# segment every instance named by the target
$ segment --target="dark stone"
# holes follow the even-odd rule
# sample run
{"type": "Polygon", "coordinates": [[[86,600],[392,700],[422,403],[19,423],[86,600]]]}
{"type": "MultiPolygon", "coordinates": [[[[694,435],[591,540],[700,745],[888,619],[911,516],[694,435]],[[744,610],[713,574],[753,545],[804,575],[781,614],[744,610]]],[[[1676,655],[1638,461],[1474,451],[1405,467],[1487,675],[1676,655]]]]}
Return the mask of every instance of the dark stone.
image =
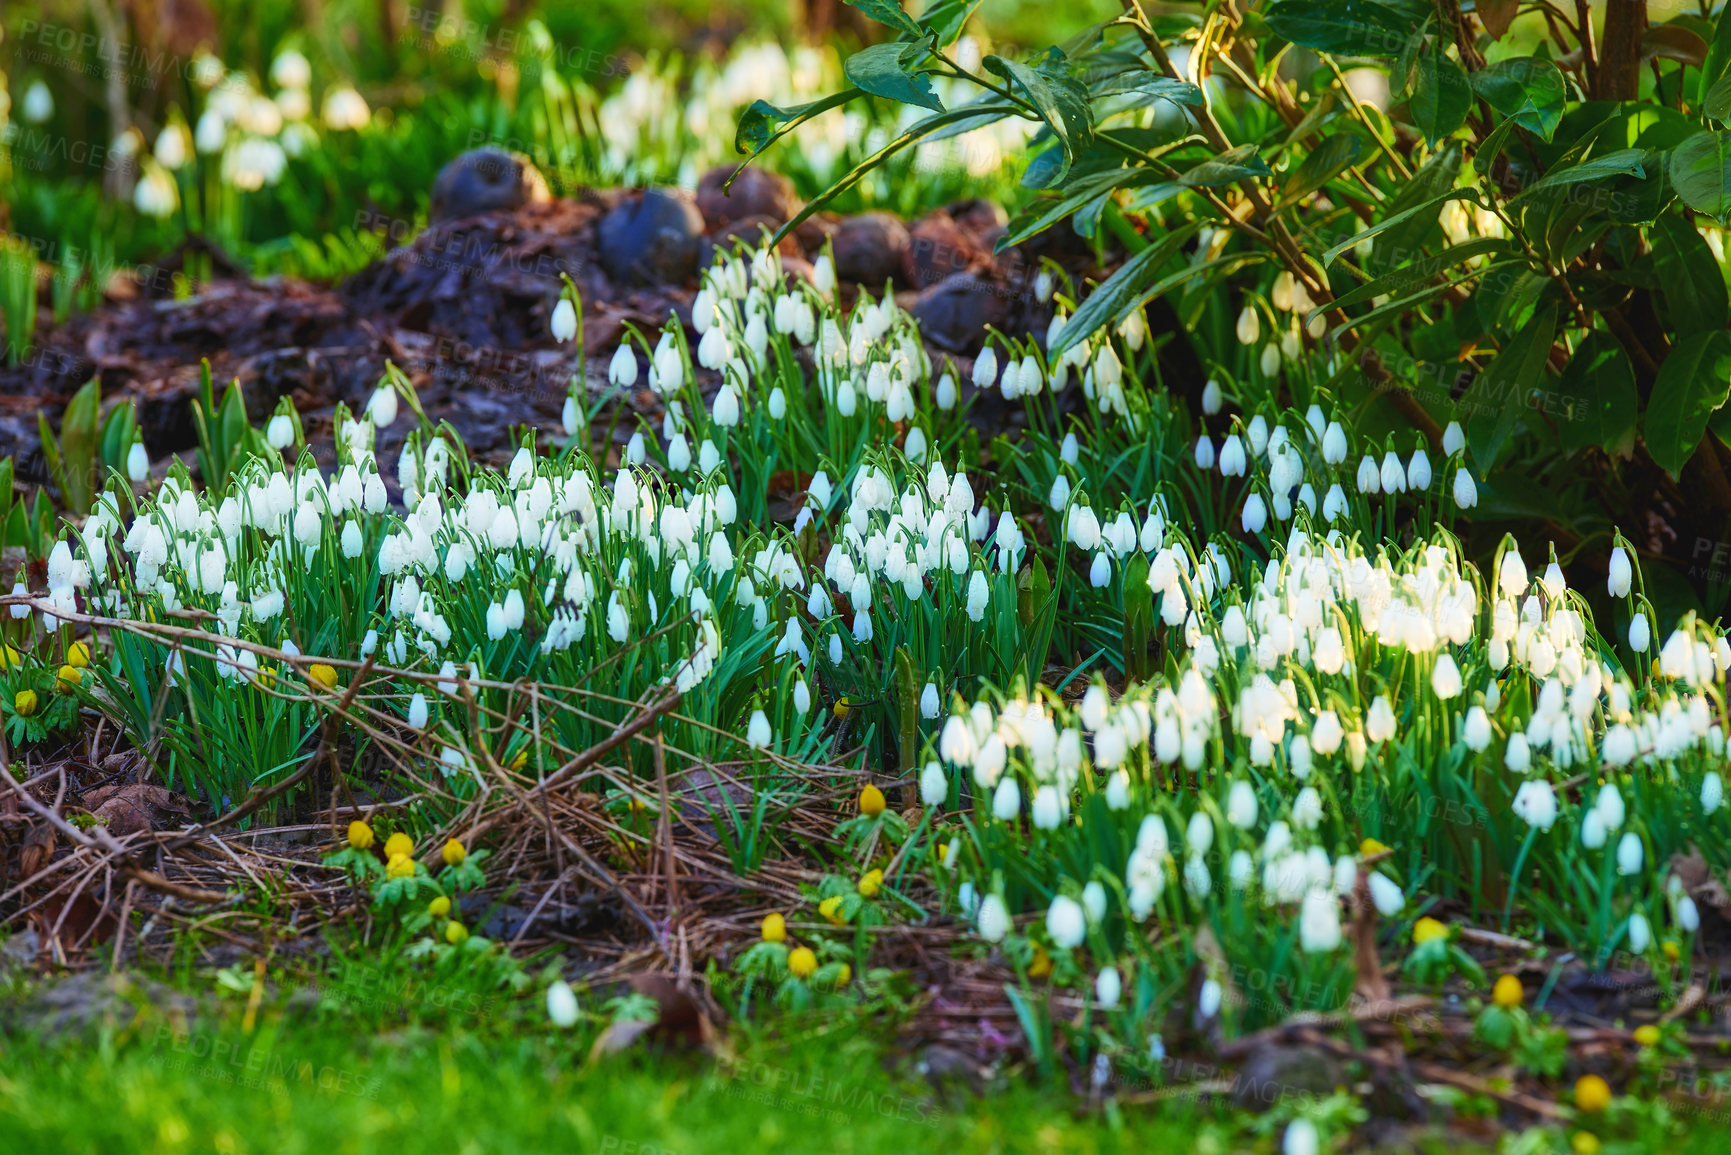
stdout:
{"type": "Polygon", "coordinates": [[[879,289],[892,277],[903,277],[911,241],[909,231],[896,216],[883,212],[869,212],[845,219],[831,238],[833,248],[836,274],[840,279],[879,289]]]}
{"type": "Polygon", "coordinates": [[[729,190],[724,191],[722,187],[734,170],[734,166],[724,165],[711,169],[700,178],[697,190],[697,204],[710,228],[716,228],[752,217],[770,218],[778,225],[794,215],[799,203],[787,178],[754,166],[742,171],[729,190]]]}
{"type": "Polygon", "coordinates": [[[993,201],[979,198],[973,198],[949,204],[943,211],[960,227],[981,238],[1005,227],[1009,218],[1004,209],[993,201]]]}
{"type": "Polygon", "coordinates": [[[922,290],[909,311],[919,324],[922,336],[931,344],[948,352],[970,355],[981,348],[987,326],[1004,327],[1012,309],[1005,285],[974,275],[960,274],[922,290]]]}
{"type": "Polygon", "coordinates": [[[435,179],[431,196],[429,223],[465,217],[496,210],[515,210],[531,203],[544,203],[551,199],[546,181],[530,159],[523,155],[489,147],[463,153],[446,164],[435,179]]]}
{"type": "Polygon", "coordinates": [[[704,218],[689,195],[678,189],[652,188],[610,210],[599,224],[599,258],[609,277],[622,284],[683,284],[693,276],[697,268],[704,218]]]}
{"type": "Polygon", "coordinates": [[[1240,1068],[1234,1083],[1233,1102],[1237,1107],[1264,1112],[1288,1095],[1295,1094],[1302,1098],[1322,1097],[1331,1093],[1345,1078],[1340,1063],[1331,1054],[1310,1048],[1270,1043],[1253,1051],[1240,1068]]]}
{"type": "Polygon", "coordinates": [[[958,273],[977,272],[990,268],[992,262],[989,250],[983,248],[973,234],[963,229],[946,213],[939,211],[919,220],[910,228],[910,245],[902,276],[911,287],[921,289],[937,284],[958,273]]]}

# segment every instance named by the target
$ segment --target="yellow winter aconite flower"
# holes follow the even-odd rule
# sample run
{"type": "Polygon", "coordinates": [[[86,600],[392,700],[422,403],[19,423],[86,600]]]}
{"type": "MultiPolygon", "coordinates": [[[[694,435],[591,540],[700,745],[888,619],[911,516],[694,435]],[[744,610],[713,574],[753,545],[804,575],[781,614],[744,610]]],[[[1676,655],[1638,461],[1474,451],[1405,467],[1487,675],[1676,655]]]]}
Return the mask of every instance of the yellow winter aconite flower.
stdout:
{"type": "Polygon", "coordinates": [[[1412,938],[1415,945],[1423,945],[1429,942],[1444,939],[1448,936],[1448,927],[1436,918],[1424,917],[1418,920],[1413,927],[1412,938]]]}
{"type": "Polygon", "coordinates": [[[1672,940],[1665,940],[1661,945],[1662,951],[1668,960],[1674,962],[1678,961],[1680,957],[1680,949],[1677,943],[1672,940]]]}
{"type": "Polygon", "coordinates": [[[0,644],[0,670],[8,669],[21,664],[21,656],[18,650],[8,645],[0,644]]]}
{"type": "Polygon", "coordinates": [[[453,920],[446,925],[445,936],[447,942],[454,946],[459,946],[467,940],[469,933],[464,925],[457,921],[453,920]]]}
{"type": "Polygon", "coordinates": [[[1571,1137],[1571,1148],[1575,1155],[1597,1155],[1601,1149],[1601,1145],[1597,1136],[1588,1131],[1578,1131],[1571,1137]]]}
{"type": "Polygon", "coordinates": [[[1040,978],[1049,975],[1052,970],[1052,962],[1050,956],[1042,946],[1036,943],[1033,948],[1033,957],[1028,968],[1029,977],[1040,978]]]}
{"type": "Polygon", "coordinates": [[[78,669],[87,668],[90,664],[90,652],[88,647],[83,641],[75,642],[68,648],[66,664],[78,669]]]}
{"type": "Polygon", "coordinates": [[[883,871],[879,869],[874,869],[869,871],[861,877],[857,885],[858,892],[863,896],[868,898],[875,897],[881,889],[883,882],[883,871]]]}
{"type": "Polygon", "coordinates": [[[1585,1113],[1594,1114],[1603,1112],[1609,1105],[1613,1097],[1611,1089],[1603,1078],[1595,1074],[1586,1074],[1578,1080],[1575,1087],[1575,1102],[1577,1109],[1585,1113]]]}
{"type": "Polygon", "coordinates": [[[385,852],[387,859],[394,858],[399,856],[408,857],[413,853],[413,841],[407,834],[399,831],[390,836],[385,845],[385,852]]]}
{"type": "Polygon", "coordinates": [[[841,963],[835,981],[837,987],[844,986],[851,981],[851,967],[845,963],[841,963]]]}
{"type": "Polygon", "coordinates": [[[393,880],[412,877],[415,873],[413,860],[406,854],[400,854],[389,857],[386,872],[387,878],[393,880]]]}
{"type": "Polygon", "coordinates": [[[787,931],[784,916],[779,912],[766,915],[762,921],[760,933],[763,941],[773,943],[785,943],[787,931]]]}
{"type": "Polygon", "coordinates": [[[526,749],[521,751],[515,756],[510,764],[509,769],[513,772],[522,770],[526,766],[528,759],[528,751],[526,749]]]}
{"type": "Polygon", "coordinates": [[[789,952],[787,963],[790,972],[795,978],[805,979],[810,977],[817,970],[817,960],[813,950],[804,946],[795,948],[789,952]]]}
{"type": "Polygon", "coordinates": [[[311,666],[308,671],[309,679],[327,690],[335,689],[338,680],[336,670],[328,664],[318,663],[311,666]]]}
{"type": "Polygon", "coordinates": [[[14,708],[19,715],[29,717],[36,712],[38,705],[38,696],[34,690],[23,690],[16,694],[14,700],[14,708]]]}
{"type": "Polygon", "coordinates": [[[845,919],[840,916],[840,909],[843,903],[843,897],[838,895],[822,900],[819,905],[819,914],[833,925],[838,926],[845,925],[845,919]]]}
{"type": "Polygon", "coordinates": [[[450,867],[460,866],[466,859],[466,850],[463,844],[457,839],[449,839],[441,850],[441,857],[444,863],[450,867]]]}
{"type": "Polygon", "coordinates": [[[347,842],[352,849],[363,850],[371,848],[374,844],[375,839],[373,830],[365,821],[355,820],[349,824],[347,832],[347,842]]]}
{"type": "Polygon", "coordinates": [[[1524,998],[1524,989],[1520,980],[1512,974],[1503,974],[1496,981],[1493,988],[1492,996],[1494,1004],[1506,1010],[1520,1006],[1524,998]]]}
{"type": "Polygon", "coordinates": [[[80,684],[82,677],[81,671],[72,665],[68,664],[62,666],[57,673],[56,691],[64,693],[71,691],[80,684]]]}
{"type": "Polygon", "coordinates": [[[1635,1042],[1644,1047],[1653,1047],[1660,1041],[1661,1034],[1659,1028],[1652,1024],[1645,1024],[1635,1029],[1633,1035],[1635,1042]]]}
{"type": "Polygon", "coordinates": [[[451,902],[448,897],[441,895],[430,901],[428,908],[428,913],[435,918],[443,918],[449,915],[451,908],[451,902]]]}
{"type": "Polygon", "coordinates": [[[1360,851],[1361,857],[1368,857],[1372,855],[1388,851],[1390,847],[1384,843],[1374,838],[1366,838],[1361,842],[1360,851]]]}
{"type": "Polygon", "coordinates": [[[867,817],[875,818],[884,811],[886,804],[885,798],[881,790],[875,785],[868,784],[861,792],[859,799],[859,808],[861,813],[867,817]]]}

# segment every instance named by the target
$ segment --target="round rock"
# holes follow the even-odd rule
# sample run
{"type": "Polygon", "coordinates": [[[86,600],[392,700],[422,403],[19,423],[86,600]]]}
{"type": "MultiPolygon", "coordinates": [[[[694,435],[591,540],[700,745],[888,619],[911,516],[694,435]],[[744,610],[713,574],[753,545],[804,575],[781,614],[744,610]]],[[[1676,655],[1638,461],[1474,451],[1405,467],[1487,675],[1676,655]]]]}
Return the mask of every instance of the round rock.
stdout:
{"type": "Polygon", "coordinates": [[[678,189],[651,188],[638,197],[624,201],[603,216],[599,226],[599,253],[601,262],[610,277],[621,284],[683,284],[696,272],[704,217],[689,195],[678,189]]]}
{"type": "Polygon", "coordinates": [[[868,212],[845,219],[831,237],[836,274],[840,279],[873,288],[881,287],[890,277],[902,277],[911,242],[908,230],[896,216],[884,212],[868,212]]]}
{"type": "Polygon", "coordinates": [[[465,217],[488,211],[514,210],[531,203],[545,203],[551,199],[547,183],[533,163],[525,156],[496,148],[483,148],[465,152],[447,163],[436,176],[431,195],[429,223],[465,217]]]}
{"type": "Polygon", "coordinates": [[[779,224],[793,216],[798,204],[791,182],[783,176],[754,166],[742,171],[729,190],[722,187],[734,171],[733,166],[722,165],[703,173],[697,188],[697,204],[710,228],[719,228],[750,217],[770,218],[779,224]]]}

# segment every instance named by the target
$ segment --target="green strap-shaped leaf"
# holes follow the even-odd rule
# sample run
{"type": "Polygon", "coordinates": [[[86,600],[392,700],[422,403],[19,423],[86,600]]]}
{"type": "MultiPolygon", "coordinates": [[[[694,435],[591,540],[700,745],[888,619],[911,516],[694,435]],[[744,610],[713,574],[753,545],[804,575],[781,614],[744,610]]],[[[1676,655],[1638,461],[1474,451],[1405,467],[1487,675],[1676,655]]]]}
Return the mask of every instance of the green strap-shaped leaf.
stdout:
{"type": "Polygon", "coordinates": [[[1048,357],[1054,360],[1102,327],[1117,318],[1156,277],[1160,269],[1201,227],[1201,221],[1193,221],[1167,235],[1129,260],[1090,293],[1064,327],[1048,352],[1048,357]]]}
{"type": "Polygon", "coordinates": [[[933,91],[929,74],[909,68],[901,60],[907,45],[897,43],[885,43],[868,47],[848,57],[844,64],[844,75],[857,87],[873,95],[942,112],[946,110],[933,91]]]}
{"type": "Polygon", "coordinates": [[[1659,368],[1642,426],[1648,450],[1655,462],[1676,478],[1694,453],[1714,412],[1723,406],[1731,389],[1731,331],[1719,330],[1692,334],[1677,342],[1659,368]]]}
{"type": "Polygon", "coordinates": [[[1649,154],[1641,149],[1623,149],[1588,160],[1552,169],[1515,197],[1511,203],[1521,203],[1534,198],[1540,192],[1562,186],[1601,180],[1624,175],[1646,177],[1644,164],[1649,154]]]}
{"type": "Polygon", "coordinates": [[[1150,100],[1165,99],[1181,105],[1202,106],[1205,102],[1204,95],[1197,85],[1171,78],[1149,70],[1134,70],[1109,77],[1091,86],[1091,92],[1095,99],[1134,93],[1146,96],[1150,100]]]}

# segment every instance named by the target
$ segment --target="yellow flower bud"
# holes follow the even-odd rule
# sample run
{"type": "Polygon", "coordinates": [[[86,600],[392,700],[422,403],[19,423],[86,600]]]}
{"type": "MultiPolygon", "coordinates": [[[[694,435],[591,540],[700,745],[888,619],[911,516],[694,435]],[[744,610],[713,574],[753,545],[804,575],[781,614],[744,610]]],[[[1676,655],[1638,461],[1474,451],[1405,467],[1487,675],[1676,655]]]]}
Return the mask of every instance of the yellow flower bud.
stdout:
{"type": "Polygon", "coordinates": [[[881,889],[883,882],[883,873],[881,869],[873,869],[861,877],[857,885],[858,892],[863,896],[868,898],[875,897],[881,889]]]}
{"type": "Polygon", "coordinates": [[[1511,974],[1503,974],[1495,982],[1492,994],[1493,1002],[1499,1007],[1509,1010],[1520,1006],[1524,999],[1524,988],[1519,978],[1511,974]]]}
{"type": "Polygon", "coordinates": [[[413,854],[413,841],[407,834],[399,831],[388,838],[384,848],[387,859],[394,858],[400,856],[407,857],[413,854]]]}
{"type": "Polygon", "coordinates": [[[1612,1090],[1603,1078],[1595,1074],[1586,1074],[1578,1080],[1575,1087],[1575,1102],[1577,1109],[1584,1113],[1595,1114],[1603,1112],[1609,1105],[1612,1099],[1612,1090]]]}
{"type": "Polygon", "coordinates": [[[528,750],[524,749],[515,756],[510,764],[509,769],[514,772],[520,771],[526,766],[528,759],[528,750]]]}
{"type": "Polygon", "coordinates": [[[394,880],[412,877],[415,872],[413,860],[407,854],[400,854],[389,857],[386,874],[388,879],[394,880]]]}
{"type": "Polygon", "coordinates": [[[308,671],[309,679],[327,690],[335,689],[338,680],[336,670],[328,664],[319,663],[311,666],[308,671]]]}
{"type": "Polygon", "coordinates": [[[19,715],[29,717],[36,712],[38,705],[38,696],[34,690],[23,690],[16,694],[14,700],[14,708],[19,715]]]}
{"type": "Polygon", "coordinates": [[[1037,978],[1044,977],[1050,974],[1052,969],[1052,962],[1049,955],[1043,947],[1036,943],[1033,948],[1033,957],[1028,968],[1029,977],[1037,978]]]}
{"type": "Polygon", "coordinates": [[[1644,1047],[1653,1047],[1660,1041],[1660,1029],[1654,1024],[1645,1024],[1635,1029],[1633,1036],[1636,1043],[1644,1047]]]}
{"type": "Polygon", "coordinates": [[[1598,1155],[1601,1149],[1601,1145],[1597,1136],[1588,1131],[1578,1131],[1571,1137],[1571,1149],[1575,1155],[1598,1155]]]}
{"type": "Polygon", "coordinates": [[[843,901],[842,896],[836,895],[821,901],[818,908],[820,915],[835,926],[845,925],[845,919],[841,917],[840,911],[843,901]]]}
{"type": "Polygon", "coordinates": [[[784,915],[777,912],[765,916],[761,924],[761,937],[764,942],[779,943],[785,942],[787,933],[784,915]]]}
{"type": "Polygon", "coordinates": [[[355,820],[349,824],[347,834],[348,845],[352,848],[358,850],[365,850],[371,848],[374,844],[375,839],[373,830],[365,821],[355,820]]]}
{"type": "Polygon", "coordinates": [[[1413,927],[1412,938],[1415,945],[1423,945],[1429,942],[1448,938],[1448,929],[1446,925],[1438,920],[1427,916],[1419,919],[1413,927]]]}
{"type": "Polygon", "coordinates": [[[67,650],[67,664],[78,669],[87,668],[90,664],[90,652],[88,647],[83,641],[74,642],[67,650]]]}
{"type": "Polygon", "coordinates": [[[838,987],[844,986],[851,981],[851,968],[847,963],[841,964],[835,981],[838,987]]]}
{"type": "Polygon", "coordinates": [[[1368,857],[1372,855],[1385,852],[1390,849],[1387,845],[1374,838],[1366,838],[1361,842],[1360,851],[1361,857],[1368,857]]]}
{"type": "Polygon", "coordinates": [[[467,940],[469,933],[464,925],[458,921],[452,920],[446,925],[445,936],[447,942],[454,946],[459,946],[467,940]]]}
{"type": "Polygon", "coordinates": [[[859,799],[859,810],[866,817],[875,818],[884,811],[886,804],[885,798],[881,790],[875,785],[868,784],[861,792],[859,799]]]}
{"type": "Polygon", "coordinates": [[[451,908],[451,902],[448,897],[441,895],[430,901],[428,908],[429,914],[436,918],[443,918],[449,915],[451,908]]]}
{"type": "Polygon", "coordinates": [[[20,664],[22,659],[19,651],[8,645],[0,644],[0,669],[8,669],[20,664]]]}
{"type": "Polygon", "coordinates": [[[447,866],[452,867],[460,866],[466,860],[466,850],[461,842],[455,839],[449,839],[442,849],[441,854],[442,859],[447,866]]]}
{"type": "Polygon", "coordinates": [[[80,684],[82,676],[80,669],[68,664],[62,666],[57,673],[56,691],[63,693],[70,692],[80,684]]]}
{"type": "Polygon", "coordinates": [[[813,951],[806,947],[800,946],[789,952],[787,963],[789,970],[794,977],[802,979],[808,978],[817,970],[817,960],[813,951]]]}

